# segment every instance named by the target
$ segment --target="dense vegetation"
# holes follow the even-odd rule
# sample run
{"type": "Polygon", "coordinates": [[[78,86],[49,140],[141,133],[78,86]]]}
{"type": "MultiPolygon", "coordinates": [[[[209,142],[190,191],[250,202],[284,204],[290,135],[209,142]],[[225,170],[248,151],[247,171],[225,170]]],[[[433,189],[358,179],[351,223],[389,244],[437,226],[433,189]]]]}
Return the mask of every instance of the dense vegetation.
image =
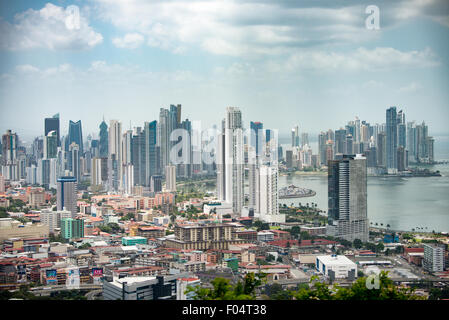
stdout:
{"type": "MultiPolygon", "coordinates": [[[[360,277],[349,288],[341,287],[337,284],[330,286],[324,282],[320,282],[316,276],[311,277],[310,284],[301,284],[297,290],[283,290],[279,284],[274,284],[268,287],[265,298],[276,300],[422,300],[423,298],[414,294],[414,289],[395,286],[393,281],[388,276],[386,271],[379,274],[379,289],[369,289],[366,284],[367,277],[360,277]]],[[[213,288],[190,287],[186,292],[195,292],[195,300],[254,300],[256,295],[256,288],[263,284],[264,275],[257,275],[250,273],[245,276],[243,283],[240,281],[233,287],[226,278],[217,278],[212,281],[213,288]]],[[[435,296],[444,294],[435,291],[435,296]]]]}

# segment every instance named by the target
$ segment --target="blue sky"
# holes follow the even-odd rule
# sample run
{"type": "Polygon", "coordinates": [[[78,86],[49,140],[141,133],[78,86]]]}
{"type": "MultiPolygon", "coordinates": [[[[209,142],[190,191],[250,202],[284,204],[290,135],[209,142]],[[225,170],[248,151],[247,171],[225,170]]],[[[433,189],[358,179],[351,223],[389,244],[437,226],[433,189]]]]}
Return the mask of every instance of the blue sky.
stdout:
{"type": "Polygon", "coordinates": [[[432,135],[448,134],[447,121],[449,117],[449,2],[444,0],[370,1],[353,0],[303,1],[299,2],[255,0],[237,1],[192,1],[180,0],[148,1],[90,0],[86,1],[2,1],[0,8],[0,130],[12,129],[25,139],[42,134],[44,117],[60,112],[62,129],[66,129],[69,120],[82,120],[84,134],[97,133],[102,117],[121,120],[125,126],[142,126],[143,122],[157,119],[160,108],[179,103],[183,105],[183,118],[202,121],[205,126],[221,122],[227,105],[240,107],[245,121],[261,121],[266,126],[287,134],[294,125],[299,124],[300,130],[314,134],[330,128],[337,129],[356,116],[372,123],[385,122],[385,109],[392,105],[405,110],[407,120],[427,121],[432,135]],[[380,11],[380,30],[368,30],[365,26],[367,5],[377,5],[380,11]],[[68,28],[66,22],[70,13],[66,8],[71,5],[78,6],[80,14],[79,28],[68,28]]]}

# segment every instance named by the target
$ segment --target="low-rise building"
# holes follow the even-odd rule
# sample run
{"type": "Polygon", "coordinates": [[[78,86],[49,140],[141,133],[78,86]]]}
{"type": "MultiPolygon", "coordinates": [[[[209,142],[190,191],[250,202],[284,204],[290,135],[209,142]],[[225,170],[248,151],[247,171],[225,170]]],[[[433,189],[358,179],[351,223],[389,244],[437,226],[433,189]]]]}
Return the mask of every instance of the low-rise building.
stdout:
{"type": "Polygon", "coordinates": [[[36,224],[28,223],[24,224],[18,221],[11,218],[0,218],[0,241],[2,241],[11,238],[48,238],[49,234],[49,226],[42,224],[36,224]]]}
{"type": "Polygon", "coordinates": [[[354,279],[357,275],[357,265],[352,261],[343,255],[328,255],[324,256],[316,256],[316,270],[331,279],[340,279],[345,278],[354,279]]]}
{"type": "Polygon", "coordinates": [[[272,232],[268,231],[261,231],[257,233],[257,241],[261,241],[264,242],[273,241],[274,239],[274,234],[272,232]]]}
{"type": "Polygon", "coordinates": [[[147,244],[147,238],[140,236],[136,236],[132,237],[123,237],[122,240],[122,244],[125,246],[133,246],[137,244],[147,244]]]}

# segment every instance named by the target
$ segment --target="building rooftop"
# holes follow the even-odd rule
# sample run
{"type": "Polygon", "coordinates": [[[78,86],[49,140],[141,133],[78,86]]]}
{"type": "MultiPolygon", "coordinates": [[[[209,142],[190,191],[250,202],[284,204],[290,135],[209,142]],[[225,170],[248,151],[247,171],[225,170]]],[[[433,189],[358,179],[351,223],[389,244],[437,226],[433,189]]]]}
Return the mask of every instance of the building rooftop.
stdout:
{"type": "Polygon", "coordinates": [[[328,264],[337,265],[344,265],[351,264],[355,265],[355,263],[345,256],[343,255],[328,255],[324,256],[317,256],[317,260],[318,259],[324,264],[330,265],[328,264]]]}

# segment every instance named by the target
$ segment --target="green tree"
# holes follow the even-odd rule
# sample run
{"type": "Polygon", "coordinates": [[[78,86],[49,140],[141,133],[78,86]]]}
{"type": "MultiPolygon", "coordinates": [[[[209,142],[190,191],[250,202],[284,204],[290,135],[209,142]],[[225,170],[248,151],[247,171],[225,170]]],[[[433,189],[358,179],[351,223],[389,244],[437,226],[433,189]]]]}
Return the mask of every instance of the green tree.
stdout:
{"type": "Polygon", "coordinates": [[[331,288],[326,283],[318,281],[316,276],[312,276],[309,286],[300,289],[293,293],[294,297],[299,300],[306,300],[310,299],[321,300],[418,300],[425,299],[414,294],[414,289],[410,288],[402,288],[395,286],[393,281],[388,277],[387,272],[382,271],[379,275],[379,288],[370,288],[366,285],[367,281],[367,277],[358,278],[350,287],[344,288],[336,284],[331,288]]]}
{"type": "Polygon", "coordinates": [[[358,249],[362,248],[363,244],[361,240],[359,239],[355,239],[353,242],[353,244],[354,248],[358,249]]]}
{"type": "Polygon", "coordinates": [[[200,286],[190,287],[186,290],[186,293],[193,292],[195,300],[254,300],[256,297],[255,289],[262,284],[265,277],[265,274],[260,274],[248,273],[242,281],[240,281],[233,287],[228,279],[220,278],[216,278],[211,282],[214,288],[201,288],[200,286]]]}

